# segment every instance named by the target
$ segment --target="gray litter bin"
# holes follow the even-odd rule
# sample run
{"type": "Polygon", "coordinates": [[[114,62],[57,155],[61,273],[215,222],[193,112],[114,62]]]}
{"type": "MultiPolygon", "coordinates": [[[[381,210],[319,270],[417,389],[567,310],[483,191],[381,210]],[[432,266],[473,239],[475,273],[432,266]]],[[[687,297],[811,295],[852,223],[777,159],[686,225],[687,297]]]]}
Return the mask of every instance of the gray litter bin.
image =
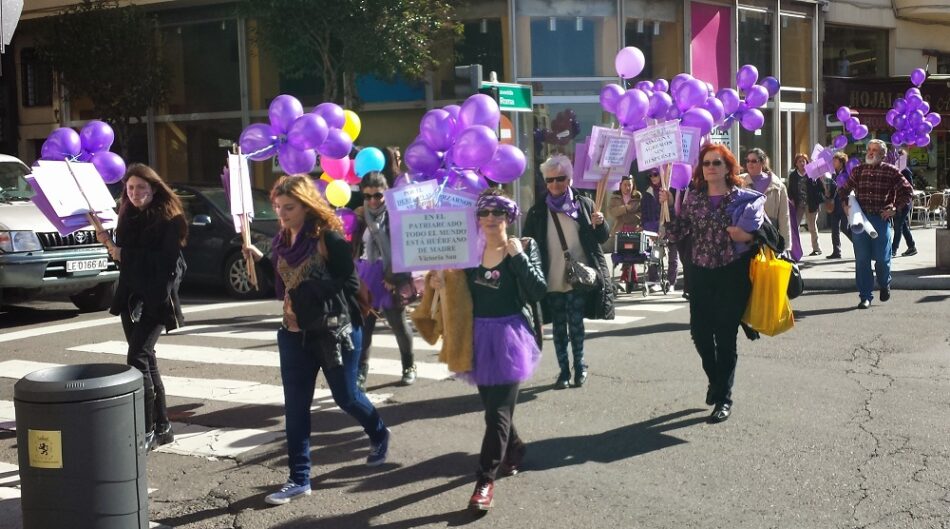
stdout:
{"type": "Polygon", "coordinates": [[[14,390],[23,529],[87,528],[92,529],[146,529],[148,525],[143,378],[137,369],[122,364],[86,364],[56,367],[33,372],[18,381],[14,390]]]}

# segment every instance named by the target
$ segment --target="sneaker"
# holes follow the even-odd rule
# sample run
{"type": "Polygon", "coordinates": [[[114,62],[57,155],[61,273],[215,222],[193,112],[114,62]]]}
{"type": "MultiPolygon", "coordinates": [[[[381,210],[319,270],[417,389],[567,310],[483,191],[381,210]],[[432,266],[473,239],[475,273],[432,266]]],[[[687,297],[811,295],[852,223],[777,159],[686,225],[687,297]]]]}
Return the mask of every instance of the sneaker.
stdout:
{"type": "Polygon", "coordinates": [[[885,302],[889,300],[891,297],[891,291],[890,287],[881,288],[879,298],[881,302],[885,302]]]}
{"type": "Polygon", "coordinates": [[[166,445],[174,442],[174,433],[172,430],[170,423],[164,423],[156,424],[154,445],[158,446],[166,445]]]}
{"type": "Polygon", "coordinates": [[[586,382],[588,378],[588,366],[583,364],[582,363],[579,367],[575,364],[574,388],[579,388],[583,386],[586,382]]]}
{"type": "Polygon", "coordinates": [[[826,259],[841,259],[841,257],[842,257],[840,253],[833,253],[827,256],[826,255],[826,259]]]}
{"type": "Polygon", "coordinates": [[[917,255],[918,252],[915,247],[911,247],[901,254],[901,256],[912,256],[917,255]]]}
{"type": "Polygon", "coordinates": [[[668,288],[667,294],[675,294],[676,290],[675,287],[671,282],[668,288]]]}
{"type": "Polygon", "coordinates": [[[477,483],[473,494],[469,502],[469,509],[475,511],[487,511],[491,508],[493,501],[493,480],[482,478],[477,483]]]}
{"type": "Polygon", "coordinates": [[[310,485],[299,485],[291,481],[285,484],[276,492],[265,497],[265,502],[272,505],[284,505],[291,501],[302,497],[311,495],[311,489],[310,485]]]}
{"type": "Polygon", "coordinates": [[[371,449],[366,461],[366,466],[373,467],[380,466],[386,462],[388,451],[388,446],[391,436],[391,431],[387,428],[385,432],[385,438],[379,443],[371,443],[371,449]]]}
{"type": "Polygon", "coordinates": [[[562,371],[559,375],[554,385],[554,389],[567,389],[570,384],[570,380],[571,376],[570,371],[562,371]]]}
{"type": "Polygon", "coordinates": [[[406,386],[412,385],[415,382],[417,377],[416,366],[415,365],[404,369],[402,373],[402,378],[399,385],[406,386]]]}

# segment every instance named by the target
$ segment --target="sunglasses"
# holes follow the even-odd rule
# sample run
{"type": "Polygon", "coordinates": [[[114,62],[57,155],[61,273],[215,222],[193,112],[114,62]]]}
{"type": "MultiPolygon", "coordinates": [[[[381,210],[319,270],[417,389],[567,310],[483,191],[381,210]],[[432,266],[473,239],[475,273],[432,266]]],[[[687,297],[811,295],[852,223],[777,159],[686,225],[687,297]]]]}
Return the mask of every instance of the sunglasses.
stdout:
{"type": "Polygon", "coordinates": [[[702,163],[703,167],[708,167],[713,166],[718,167],[723,165],[725,163],[721,160],[704,160],[702,163]]]}
{"type": "Polygon", "coordinates": [[[544,178],[544,179],[547,184],[551,184],[555,182],[559,183],[563,183],[567,180],[567,176],[565,175],[561,175],[559,176],[551,177],[547,178],[549,177],[544,178]]]}
{"type": "Polygon", "coordinates": [[[746,162],[748,164],[757,164],[761,163],[761,161],[757,159],[747,159],[746,162]]]}
{"type": "Polygon", "coordinates": [[[508,212],[502,209],[486,209],[477,211],[477,216],[481,218],[488,217],[490,215],[496,217],[506,217],[508,214],[508,212]]]}
{"type": "Polygon", "coordinates": [[[368,201],[372,199],[381,200],[383,199],[384,195],[382,192],[378,192],[371,194],[367,193],[363,193],[364,200],[368,201]]]}

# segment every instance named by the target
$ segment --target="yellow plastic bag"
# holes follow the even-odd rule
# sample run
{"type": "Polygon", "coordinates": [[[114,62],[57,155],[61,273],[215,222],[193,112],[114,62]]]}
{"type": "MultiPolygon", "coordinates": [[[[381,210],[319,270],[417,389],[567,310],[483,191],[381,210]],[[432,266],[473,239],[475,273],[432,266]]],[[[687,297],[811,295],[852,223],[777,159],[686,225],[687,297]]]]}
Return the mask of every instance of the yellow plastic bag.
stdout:
{"type": "Polygon", "coordinates": [[[760,333],[770,336],[776,336],[794,327],[794,318],[787,294],[792,265],[789,262],[776,258],[772,249],[763,246],[751,262],[749,271],[752,289],[742,321],[760,333]]]}

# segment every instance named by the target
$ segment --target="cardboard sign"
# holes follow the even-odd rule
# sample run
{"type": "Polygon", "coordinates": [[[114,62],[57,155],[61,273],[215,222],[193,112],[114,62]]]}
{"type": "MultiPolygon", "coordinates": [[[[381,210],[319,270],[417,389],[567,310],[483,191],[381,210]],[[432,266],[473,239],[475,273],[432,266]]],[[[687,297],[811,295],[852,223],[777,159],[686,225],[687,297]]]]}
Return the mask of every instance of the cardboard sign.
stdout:
{"type": "Polygon", "coordinates": [[[454,207],[469,208],[474,210],[478,197],[472,194],[462,191],[456,190],[449,188],[444,188],[439,196],[438,207],[454,207]]]}
{"type": "Polygon", "coordinates": [[[628,146],[621,162],[618,156],[623,147],[617,138],[625,138],[631,142],[633,136],[618,129],[594,126],[586,145],[578,144],[576,148],[573,183],[575,187],[589,189],[596,189],[603,178],[610,170],[609,181],[616,184],[627,171],[635,156],[634,150],[628,146]],[[612,165],[603,165],[606,155],[614,158],[606,160],[612,165]],[[613,155],[608,150],[608,146],[612,143],[613,155]]]}
{"type": "Polygon", "coordinates": [[[253,197],[250,181],[250,172],[247,156],[229,153],[228,157],[229,179],[228,192],[230,209],[236,232],[242,233],[240,215],[246,214],[249,222],[253,216],[254,212],[253,197]]]}
{"type": "Polygon", "coordinates": [[[663,123],[634,132],[634,138],[639,170],[644,170],[658,167],[664,164],[679,161],[683,154],[682,136],[678,122],[673,121],[663,123]]]}
{"type": "Polygon", "coordinates": [[[629,167],[629,164],[625,165],[628,152],[631,151],[632,143],[632,138],[627,136],[619,135],[607,137],[603,151],[603,155],[600,161],[600,167],[604,169],[619,167],[629,167]]]}
{"type": "Polygon", "coordinates": [[[392,247],[392,264],[394,272],[403,272],[429,270],[468,268],[478,265],[482,256],[478,253],[477,240],[473,235],[477,230],[475,214],[472,208],[440,208],[435,209],[407,211],[389,209],[392,247]]]}
{"type": "Polygon", "coordinates": [[[90,163],[75,162],[41,161],[38,166],[33,168],[32,175],[37,193],[42,193],[57,215],[62,218],[74,215],[81,215],[98,211],[112,210],[116,205],[115,201],[95,167],[90,163]]]}
{"type": "Polygon", "coordinates": [[[435,180],[427,180],[427,181],[405,185],[398,188],[390,189],[384,192],[388,211],[408,211],[431,208],[435,206],[436,197],[439,187],[435,180]]]}
{"type": "Polygon", "coordinates": [[[805,169],[806,173],[810,179],[817,180],[833,172],[832,166],[831,166],[822,158],[818,158],[806,164],[805,169]]]}
{"type": "Polygon", "coordinates": [[[697,162],[701,144],[701,131],[698,127],[684,126],[680,126],[682,142],[682,155],[680,161],[690,165],[695,166],[697,162]]]}

